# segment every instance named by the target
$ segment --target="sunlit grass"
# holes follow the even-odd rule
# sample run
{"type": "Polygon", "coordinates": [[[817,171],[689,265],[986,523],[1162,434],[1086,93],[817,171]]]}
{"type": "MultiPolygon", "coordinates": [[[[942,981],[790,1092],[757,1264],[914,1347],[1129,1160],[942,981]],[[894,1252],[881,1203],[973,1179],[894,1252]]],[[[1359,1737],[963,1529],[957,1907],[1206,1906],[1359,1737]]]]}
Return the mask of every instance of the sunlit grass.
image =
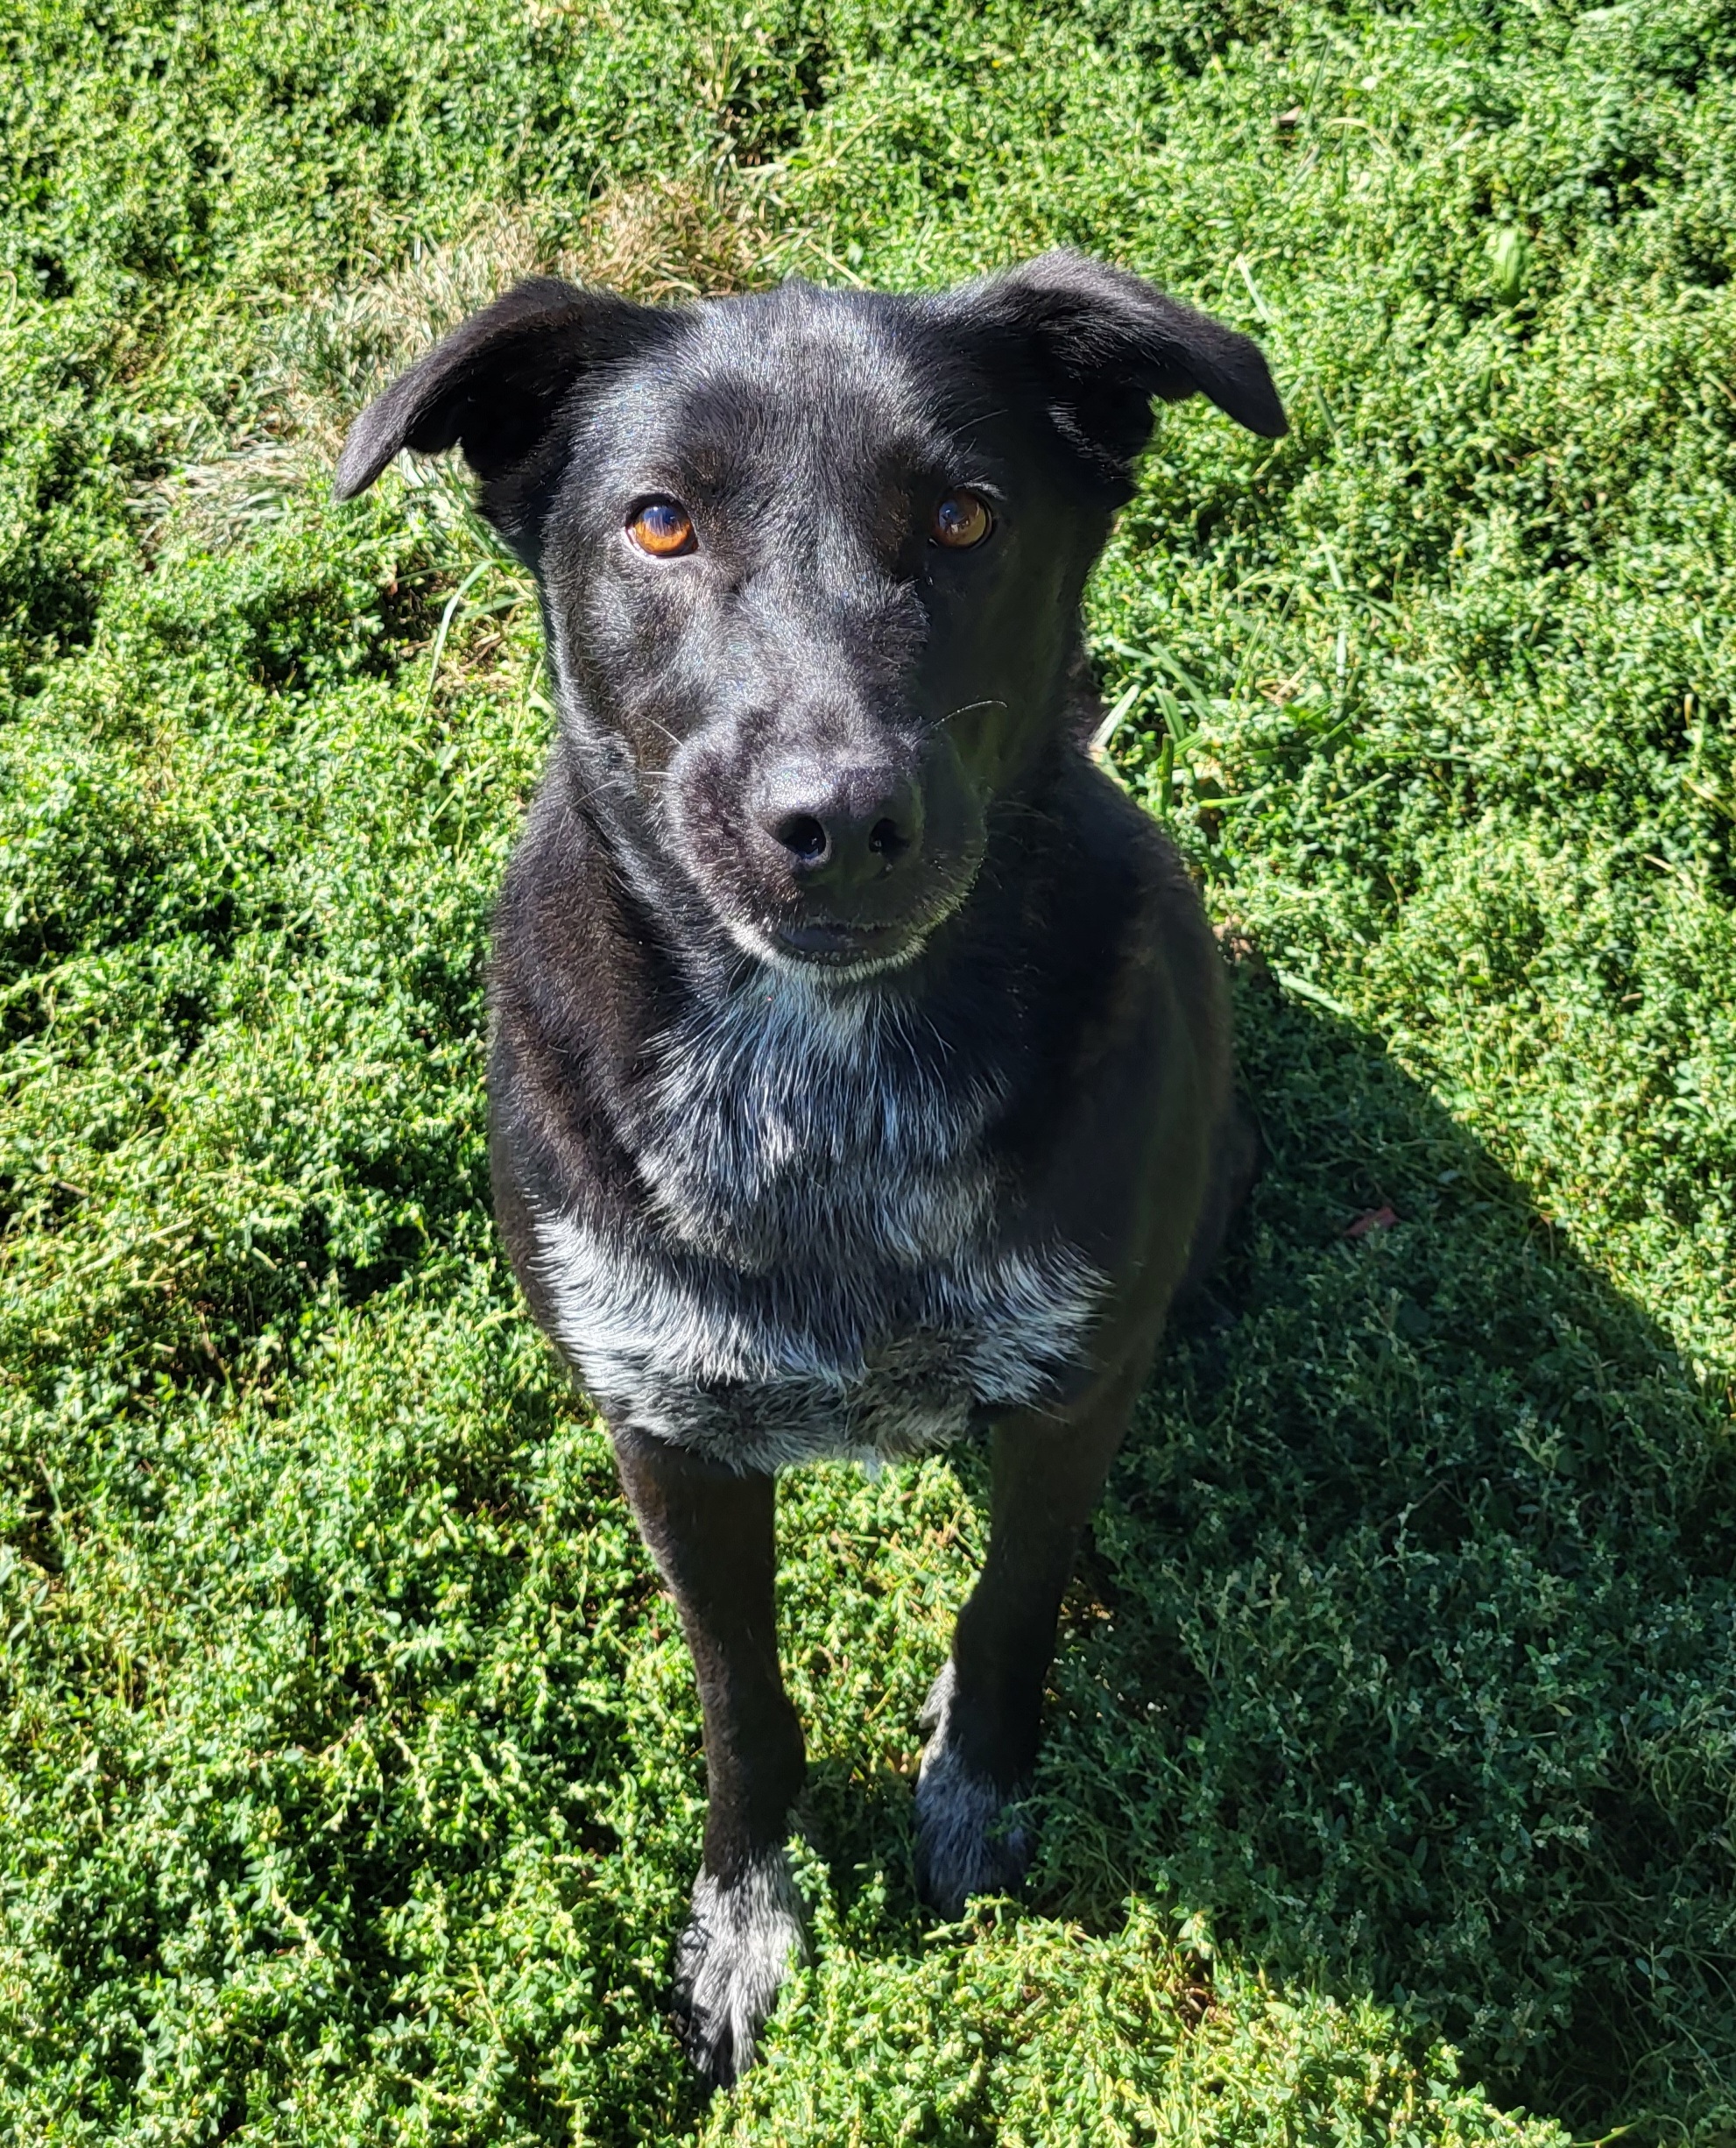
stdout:
{"type": "Polygon", "coordinates": [[[1729,1460],[1736,1157],[1734,37],[1713,7],[1416,9],[1401,15],[1242,4],[651,6],[75,11],[36,0],[0,51],[0,2116],[31,2141],[1478,2142],[1736,2135],[1736,1489],[1729,1460]],[[1069,1604],[1034,1808],[1043,1845],[1027,1900],[937,1932],[915,1904],[908,1800],[918,1709],[981,1546],[979,1461],[791,1479],[783,1493],[785,1656],[815,1763],[802,1864],[817,1939],[754,2078],[703,2112],[660,2013],[703,1798],[691,1674],[590,1423],[527,1325],[491,1240],[482,1140],[486,916],[549,720],[530,591],[434,470],[333,511],[323,475],[347,419],[389,371],[514,273],[549,266],[664,298],[808,275],[906,285],[964,273],[1062,238],[1143,268],[1266,341],[1295,423],[1274,446],[1193,405],[1169,412],[1090,602],[1122,779],[1175,824],[1235,957],[1245,1073],[1272,1159],[1224,1283],[1237,1325],[1177,1339],[1115,1479],[1069,1604]]]}

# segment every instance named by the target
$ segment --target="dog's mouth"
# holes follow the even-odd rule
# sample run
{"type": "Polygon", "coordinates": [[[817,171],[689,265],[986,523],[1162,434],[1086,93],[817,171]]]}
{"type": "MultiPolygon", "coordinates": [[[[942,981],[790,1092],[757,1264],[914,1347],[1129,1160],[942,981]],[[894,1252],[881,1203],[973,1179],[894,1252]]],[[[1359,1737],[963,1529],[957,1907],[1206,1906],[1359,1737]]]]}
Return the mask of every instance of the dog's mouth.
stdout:
{"type": "Polygon", "coordinates": [[[781,953],[823,967],[853,967],[867,960],[878,961],[901,954],[907,947],[914,947],[921,936],[901,926],[854,924],[840,921],[812,921],[779,924],[774,936],[781,953]]]}
{"type": "Polygon", "coordinates": [[[751,934],[735,935],[759,959],[779,970],[838,986],[849,986],[897,970],[920,956],[925,944],[928,931],[907,925],[863,925],[837,921],[808,921],[774,924],[751,934]]]}
{"type": "Polygon", "coordinates": [[[725,918],[730,935],[738,946],[761,962],[785,973],[841,987],[902,969],[922,955],[932,933],[954,906],[921,918],[879,924],[828,919],[766,921],[751,924],[725,918]]]}
{"type": "MultiPolygon", "coordinates": [[[[901,968],[921,957],[935,932],[961,908],[974,884],[976,859],[949,884],[929,889],[928,901],[900,917],[881,922],[809,915],[768,920],[752,934],[755,952],[777,968],[844,985],[901,968]]],[[[736,933],[745,945],[750,936],[736,933]]]]}

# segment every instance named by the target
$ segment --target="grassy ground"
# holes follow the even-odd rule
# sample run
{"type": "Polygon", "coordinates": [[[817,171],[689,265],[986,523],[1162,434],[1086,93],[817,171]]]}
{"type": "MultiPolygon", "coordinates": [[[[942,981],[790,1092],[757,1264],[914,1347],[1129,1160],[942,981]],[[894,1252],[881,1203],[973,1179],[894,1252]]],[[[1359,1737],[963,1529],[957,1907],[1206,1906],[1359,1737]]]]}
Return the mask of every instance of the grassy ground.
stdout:
{"type": "Polygon", "coordinates": [[[0,2136],[27,2142],[1548,2143],[1736,2138],[1736,15],[1713,0],[1424,0],[1401,14],[1273,0],[688,0],[328,7],[323,0],[18,0],[0,41],[0,2136]],[[982,1542],[977,1461],[787,1483],[786,1655],[815,1763],[808,1883],[819,1945],[745,2088],[702,2110],[660,2017],[702,1794],[691,1679],[591,1424],[528,1328],[490,1241],[481,1147],[481,969],[488,905],[547,731],[532,604],[433,472],[335,512],[323,476],[345,419],[393,364],[519,269],[558,262],[662,296],[807,273],[907,284],[975,270],[1062,238],[1146,269],[1267,340],[1296,424],[1275,448],[1191,405],[1170,414],[1090,603],[1126,779],[1175,822],[1236,949],[1245,1062],[1274,1157],[1231,1275],[1239,1325],[1169,1353],[1071,1600],[1035,1804],[1044,1846],[1027,1899],[937,1932],[914,1906],[908,1805],[916,1711],[982,1542]]]}

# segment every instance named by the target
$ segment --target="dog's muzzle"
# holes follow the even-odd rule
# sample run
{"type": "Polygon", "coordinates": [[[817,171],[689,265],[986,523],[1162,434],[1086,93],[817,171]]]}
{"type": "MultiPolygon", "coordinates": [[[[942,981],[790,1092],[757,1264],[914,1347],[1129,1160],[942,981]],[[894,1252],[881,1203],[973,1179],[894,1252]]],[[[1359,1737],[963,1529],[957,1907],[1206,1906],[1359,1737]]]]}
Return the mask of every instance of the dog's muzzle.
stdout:
{"type": "Polygon", "coordinates": [[[725,756],[678,755],[667,795],[682,859],[737,943],[779,968],[844,982],[888,971],[916,958],[935,928],[963,901],[975,879],[983,848],[983,816],[950,741],[943,734],[916,750],[874,751],[882,742],[870,738],[854,753],[785,753],[750,772],[730,767],[725,756]]]}

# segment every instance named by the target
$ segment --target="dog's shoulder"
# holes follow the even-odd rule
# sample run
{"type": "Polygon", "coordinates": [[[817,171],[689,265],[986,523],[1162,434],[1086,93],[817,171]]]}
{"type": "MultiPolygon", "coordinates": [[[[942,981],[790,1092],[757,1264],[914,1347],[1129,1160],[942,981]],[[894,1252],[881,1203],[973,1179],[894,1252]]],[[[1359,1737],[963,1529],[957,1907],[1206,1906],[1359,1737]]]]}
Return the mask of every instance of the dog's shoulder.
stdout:
{"type": "Polygon", "coordinates": [[[629,1147],[636,1097],[672,992],[666,966],[642,934],[634,934],[618,872],[575,794],[576,774],[558,746],[510,862],[494,916],[490,976],[490,1112],[497,1195],[508,1184],[537,1205],[609,1216],[625,1226],[642,1207],[629,1147]]]}
{"type": "Polygon", "coordinates": [[[1129,1056],[1157,1074],[1148,1047],[1158,1032],[1216,1057],[1228,1034],[1220,966],[1199,890],[1175,843],[1155,819],[1082,753],[1073,753],[1052,789],[1047,809],[1026,836],[1017,883],[1020,915],[1005,921],[999,938],[1009,953],[1001,972],[1004,990],[1019,1000],[1031,1106],[1047,1121],[1089,1091],[1093,1068],[1129,1056]]]}
{"type": "Polygon", "coordinates": [[[578,795],[582,779],[563,741],[558,744],[508,864],[493,919],[490,989],[497,1021],[509,1023],[526,1038],[541,1032],[565,1049],[586,1050],[606,1037],[644,995],[642,952],[622,929],[624,908],[617,872],[578,795]]]}
{"type": "Polygon", "coordinates": [[[1200,1162],[1231,1094],[1230,1017],[1222,966],[1200,894],[1175,843],[1151,816],[1081,754],[1053,793],[1047,835],[1034,844],[1026,901],[1029,948],[1018,987],[1025,1001],[1016,1075],[991,1139],[1031,1215],[1113,1277],[1179,1273],[1196,1203],[1200,1162]]]}

